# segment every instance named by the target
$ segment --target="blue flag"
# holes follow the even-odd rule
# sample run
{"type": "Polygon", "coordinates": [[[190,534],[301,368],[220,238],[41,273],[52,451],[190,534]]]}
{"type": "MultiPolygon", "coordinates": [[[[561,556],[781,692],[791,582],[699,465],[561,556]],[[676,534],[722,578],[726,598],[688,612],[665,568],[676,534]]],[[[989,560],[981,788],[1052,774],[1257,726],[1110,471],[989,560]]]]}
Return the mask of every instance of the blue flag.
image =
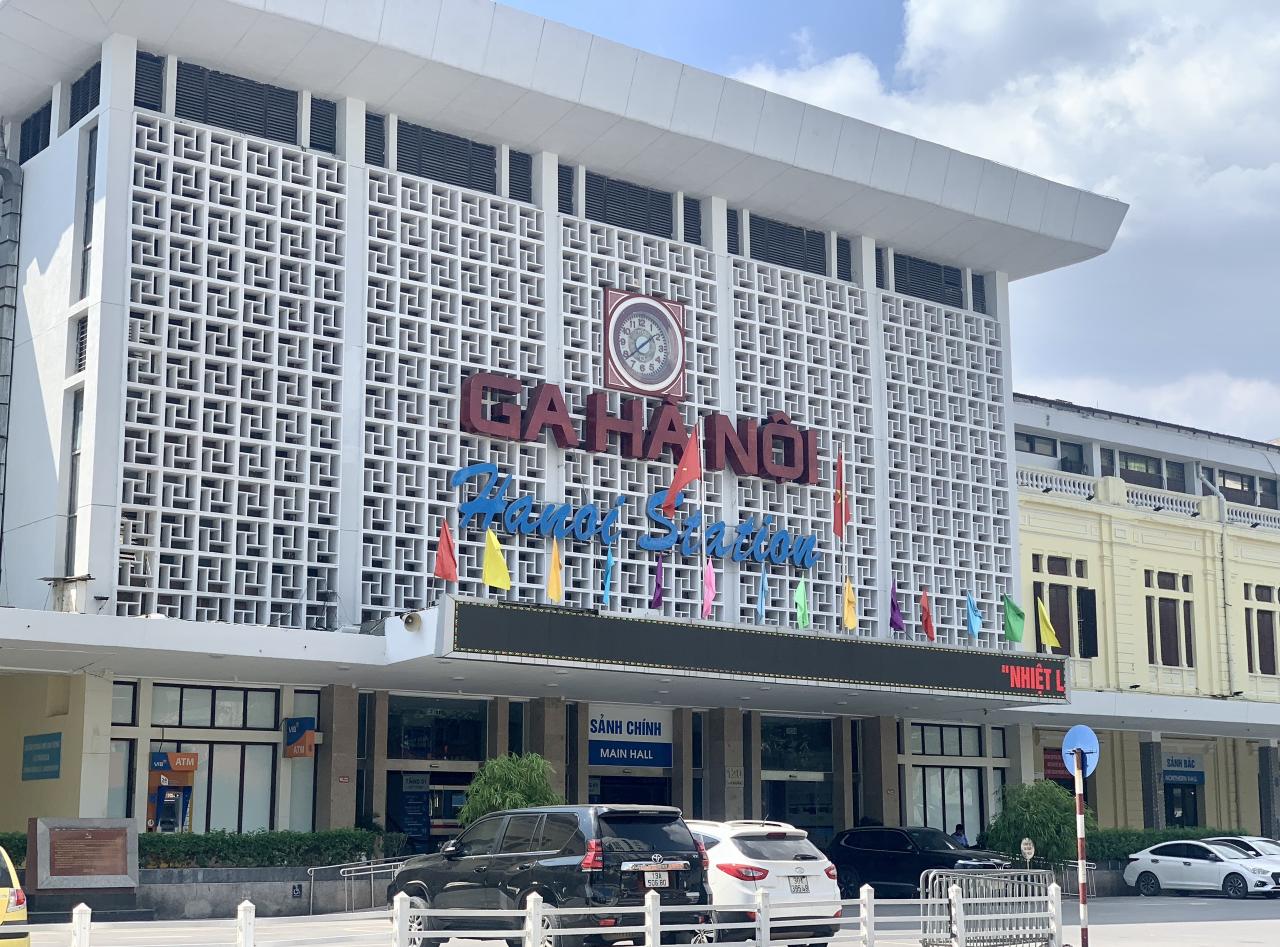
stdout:
{"type": "Polygon", "coordinates": [[[762,565],[758,586],[756,610],[757,615],[760,621],[764,621],[766,600],[768,596],[767,573],[767,567],[762,565]]]}
{"type": "Polygon", "coordinates": [[[614,554],[612,546],[607,546],[607,556],[604,571],[602,601],[603,605],[608,606],[610,602],[612,573],[614,569],[614,554]]]}
{"type": "Polygon", "coordinates": [[[969,635],[977,642],[984,622],[982,613],[979,610],[971,593],[966,593],[966,601],[967,623],[969,635]]]}

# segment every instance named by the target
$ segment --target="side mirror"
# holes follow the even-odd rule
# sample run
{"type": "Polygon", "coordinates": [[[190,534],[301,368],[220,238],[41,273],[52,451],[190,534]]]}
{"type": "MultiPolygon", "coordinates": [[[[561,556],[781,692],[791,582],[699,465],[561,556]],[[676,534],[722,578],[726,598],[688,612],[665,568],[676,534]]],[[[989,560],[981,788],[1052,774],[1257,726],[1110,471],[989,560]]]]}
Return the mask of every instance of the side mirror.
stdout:
{"type": "Polygon", "coordinates": [[[1208,856],[1208,860],[1211,862],[1221,862],[1224,860],[1216,854],[1210,853],[1208,856]]]}
{"type": "Polygon", "coordinates": [[[440,848],[440,854],[444,857],[448,859],[459,857],[461,853],[461,848],[456,839],[450,839],[440,848]]]}

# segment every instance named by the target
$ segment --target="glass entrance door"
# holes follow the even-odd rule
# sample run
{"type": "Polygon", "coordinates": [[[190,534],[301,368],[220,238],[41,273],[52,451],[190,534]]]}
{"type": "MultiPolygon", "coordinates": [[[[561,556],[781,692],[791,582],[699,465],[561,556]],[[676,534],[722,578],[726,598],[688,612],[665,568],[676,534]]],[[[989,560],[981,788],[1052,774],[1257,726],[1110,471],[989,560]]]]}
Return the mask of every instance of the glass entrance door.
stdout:
{"type": "Polygon", "coordinates": [[[811,840],[819,847],[825,846],[834,835],[833,802],[832,786],[828,773],[773,773],[762,773],[762,816],[767,820],[785,822],[807,831],[811,840]]]}
{"type": "Polygon", "coordinates": [[[1200,824],[1199,813],[1198,786],[1193,784],[1184,784],[1166,783],[1164,787],[1165,803],[1165,819],[1167,827],[1195,827],[1200,824]]]}
{"type": "Polygon", "coordinates": [[[610,775],[590,775],[589,780],[589,803],[596,804],[666,805],[671,805],[671,779],[664,776],[610,775]]]}

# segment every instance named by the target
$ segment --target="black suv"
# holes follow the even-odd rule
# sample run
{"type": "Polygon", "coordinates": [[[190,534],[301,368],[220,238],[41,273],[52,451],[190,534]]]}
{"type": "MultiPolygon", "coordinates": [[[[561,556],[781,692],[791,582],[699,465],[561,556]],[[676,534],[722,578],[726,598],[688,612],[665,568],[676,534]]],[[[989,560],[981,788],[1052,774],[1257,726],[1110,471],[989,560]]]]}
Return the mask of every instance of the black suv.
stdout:
{"type": "Polygon", "coordinates": [[[990,870],[1007,868],[1011,862],[1005,857],[991,852],[964,848],[939,829],[925,827],[865,827],[848,830],[835,835],[825,852],[835,866],[842,897],[856,898],[863,884],[870,884],[879,895],[897,894],[912,897],[917,896],[921,874],[928,869],[967,869],[990,870]]]}
{"type": "MultiPolygon", "coordinates": [[[[520,926],[520,919],[487,917],[485,911],[521,909],[529,895],[536,890],[550,907],[591,909],[580,916],[546,917],[550,927],[598,927],[601,933],[584,938],[589,943],[636,939],[633,934],[611,934],[611,928],[642,925],[641,915],[609,913],[611,908],[641,906],[648,890],[657,890],[664,905],[709,905],[705,855],[676,808],[661,806],[586,805],[507,810],[479,819],[435,854],[415,856],[402,864],[389,888],[389,898],[404,891],[415,908],[474,909],[475,916],[427,918],[432,929],[480,930],[520,926]]],[[[667,923],[697,924],[709,919],[710,909],[683,917],[663,916],[667,923]]],[[[561,937],[556,940],[581,943],[583,939],[561,937]]]]}

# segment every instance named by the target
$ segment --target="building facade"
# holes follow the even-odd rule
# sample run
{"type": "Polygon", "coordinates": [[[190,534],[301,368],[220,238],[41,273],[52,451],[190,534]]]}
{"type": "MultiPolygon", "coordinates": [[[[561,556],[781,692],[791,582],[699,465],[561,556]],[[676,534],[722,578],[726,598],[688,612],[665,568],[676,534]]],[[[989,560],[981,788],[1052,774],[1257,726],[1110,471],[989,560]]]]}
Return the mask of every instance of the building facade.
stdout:
{"type": "MultiPolygon", "coordinates": [[[[1032,777],[1031,726],[991,724],[991,710],[1067,700],[1066,662],[1026,653],[1002,639],[998,602],[1021,582],[1010,392],[1008,282],[1104,253],[1125,214],[1123,204],[803,104],[486,2],[329,4],[313,10],[221,0],[164,12],[127,0],[109,17],[80,0],[34,18],[47,48],[3,93],[24,182],[11,414],[3,534],[3,704],[21,725],[6,735],[19,813],[132,815],[152,830],[294,828],[379,822],[429,847],[450,830],[469,779],[484,759],[521,748],[547,755],[569,800],[671,801],[698,815],[784,817],[824,837],[860,818],[978,826],[997,811],[1001,785],[1032,777]],[[667,489],[693,444],[702,473],[664,509],[667,489]],[[457,580],[435,577],[445,524],[456,546],[457,580]],[[509,573],[509,590],[485,578],[486,545],[509,573]],[[970,595],[987,618],[972,636],[964,618],[970,595]]],[[[32,15],[18,0],[2,0],[0,38],[20,46],[32,15]]]]}

